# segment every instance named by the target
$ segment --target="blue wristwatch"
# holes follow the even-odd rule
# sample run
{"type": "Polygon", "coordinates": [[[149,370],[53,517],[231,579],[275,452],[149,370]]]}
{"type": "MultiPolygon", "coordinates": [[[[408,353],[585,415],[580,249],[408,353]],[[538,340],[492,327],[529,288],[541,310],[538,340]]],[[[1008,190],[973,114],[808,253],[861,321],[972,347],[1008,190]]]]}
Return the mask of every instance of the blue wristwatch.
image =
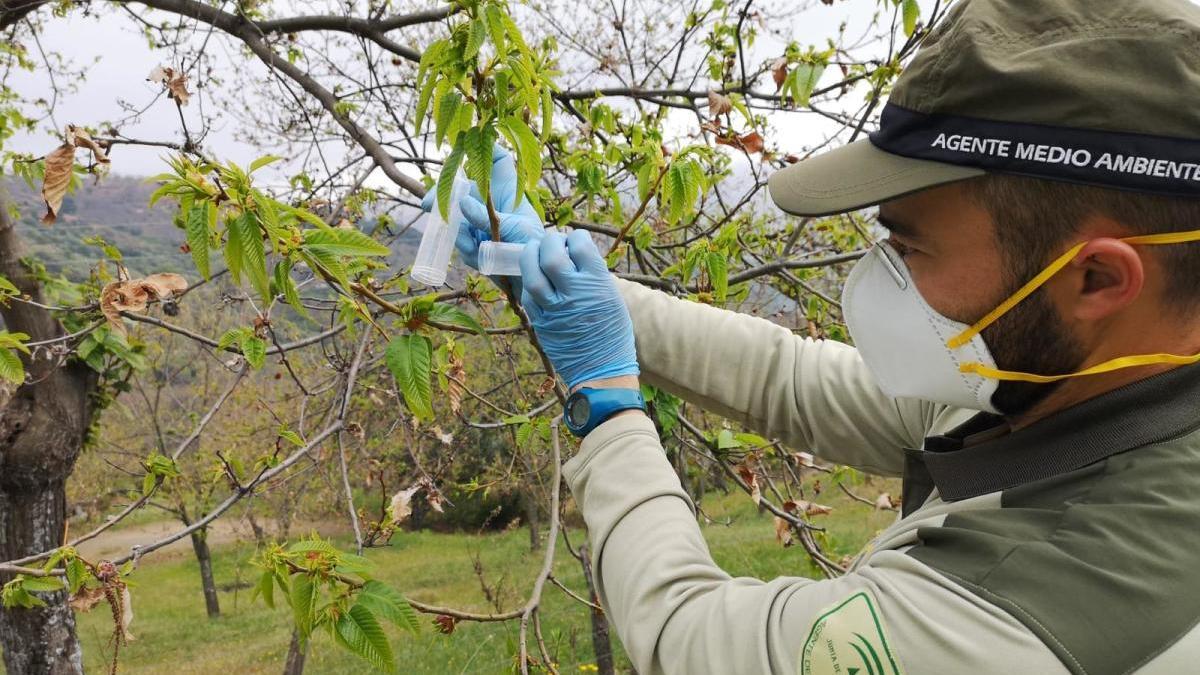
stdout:
{"type": "Polygon", "coordinates": [[[612,388],[598,389],[583,387],[569,396],[565,408],[564,420],[569,430],[578,437],[583,437],[618,411],[636,409],[646,410],[645,401],[639,389],[625,388],[612,388]]]}

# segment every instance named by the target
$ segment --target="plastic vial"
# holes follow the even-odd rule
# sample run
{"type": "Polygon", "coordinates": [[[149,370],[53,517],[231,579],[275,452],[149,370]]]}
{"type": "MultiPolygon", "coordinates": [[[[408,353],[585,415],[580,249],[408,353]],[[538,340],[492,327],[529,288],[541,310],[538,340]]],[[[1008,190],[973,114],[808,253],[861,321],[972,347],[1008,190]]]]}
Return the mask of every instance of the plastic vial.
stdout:
{"type": "Polygon", "coordinates": [[[458,225],[462,220],[460,199],[469,193],[470,185],[461,169],[455,177],[448,210],[449,219],[443,219],[436,199],[432,209],[426,216],[424,230],[411,273],[413,279],[428,286],[439,287],[445,283],[450,263],[450,258],[457,234],[458,225]]]}
{"type": "Polygon", "coordinates": [[[478,258],[479,270],[482,274],[493,276],[521,276],[521,271],[519,263],[520,257],[525,245],[517,243],[488,241],[484,241],[479,244],[478,258]]]}

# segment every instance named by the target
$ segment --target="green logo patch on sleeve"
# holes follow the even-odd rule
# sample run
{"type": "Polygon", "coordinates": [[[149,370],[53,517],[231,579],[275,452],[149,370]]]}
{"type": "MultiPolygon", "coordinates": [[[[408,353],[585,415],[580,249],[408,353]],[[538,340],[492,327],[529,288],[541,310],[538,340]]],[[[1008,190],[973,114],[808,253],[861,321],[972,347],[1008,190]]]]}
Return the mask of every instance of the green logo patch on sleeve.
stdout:
{"type": "Polygon", "coordinates": [[[899,665],[888,644],[877,606],[870,592],[865,590],[857,593],[824,612],[816,619],[800,655],[799,675],[902,675],[899,665]]]}

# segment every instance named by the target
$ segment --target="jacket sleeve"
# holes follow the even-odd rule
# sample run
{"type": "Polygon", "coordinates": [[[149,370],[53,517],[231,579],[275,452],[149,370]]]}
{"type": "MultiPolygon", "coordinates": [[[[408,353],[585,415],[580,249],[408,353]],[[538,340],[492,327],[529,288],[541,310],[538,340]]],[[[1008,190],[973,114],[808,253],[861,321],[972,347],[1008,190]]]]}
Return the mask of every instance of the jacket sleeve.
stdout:
{"type": "Polygon", "coordinates": [[[791,448],[808,451],[832,461],[880,475],[899,475],[903,468],[903,447],[919,448],[931,428],[948,428],[972,413],[913,399],[892,399],[881,392],[854,348],[835,341],[800,338],[783,327],[759,318],[673,297],[619,278],[618,287],[632,316],[642,380],[772,438],[780,438],[791,448]]]}
{"type": "Polygon", "coordinates": [[[585,438],[579,454],[564,465],[565,475],[589,529],[598,596],[638,673],[649,675],[664,673],[821,675],[852,672],[893,675],[927,673],[1035,673],[1053,675],[1067,672],[1055,654],[1017,620],[899,550],[878,551],[851,573],[831,581],[784,577],[768,581],[731,577],[713,563],[695,518],[693,506],[665,457],[652,422],[643,415],[625,415],[606,421],[585,438]]]}

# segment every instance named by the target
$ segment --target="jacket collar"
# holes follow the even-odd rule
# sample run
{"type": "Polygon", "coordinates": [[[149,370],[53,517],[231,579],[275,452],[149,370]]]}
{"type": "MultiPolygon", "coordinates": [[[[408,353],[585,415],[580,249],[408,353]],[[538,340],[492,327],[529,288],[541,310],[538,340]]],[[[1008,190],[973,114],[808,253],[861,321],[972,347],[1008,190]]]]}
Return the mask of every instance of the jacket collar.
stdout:
{"type": "Polygon", "coordinates": [[[946,434],[927,438],[920,457],[942,499],[949,501],[964,499],[1011,488],[1076,470],[1125,451],[1179,437],[1200,427],[1200,363],[1174,369],[1127,385],[1083,402],[1014,432],[965,447],[964,438],[1004,423],[1000,416],[983,412],[946,434]]]}

